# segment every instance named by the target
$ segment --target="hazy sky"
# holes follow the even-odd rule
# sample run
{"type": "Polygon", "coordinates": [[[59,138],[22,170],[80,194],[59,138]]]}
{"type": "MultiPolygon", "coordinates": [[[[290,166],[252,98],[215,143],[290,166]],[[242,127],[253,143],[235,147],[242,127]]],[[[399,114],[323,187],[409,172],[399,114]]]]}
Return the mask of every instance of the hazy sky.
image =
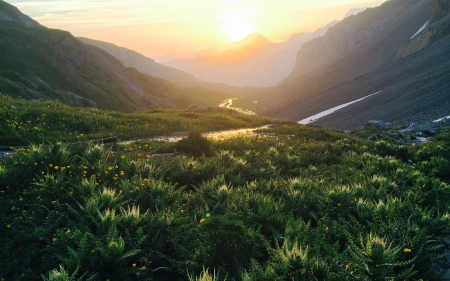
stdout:
{"type": "Polygon", "coordinates": [[[16,6],[23,12],[47,27],[66,30],[75,35],[109,42],[138,51],[150,57],[155,58],[171,52],[178,52],[204,49],[210,46],[223,46],[240,39],[249,33],[259,32],[271,40],[277,42],[284,41],[295,32],[313,31],[336,19],[340,20],[350,8],[371,7],[377,6],[387,0],[36,0],[5,0],[9,3],[16,6]]]}

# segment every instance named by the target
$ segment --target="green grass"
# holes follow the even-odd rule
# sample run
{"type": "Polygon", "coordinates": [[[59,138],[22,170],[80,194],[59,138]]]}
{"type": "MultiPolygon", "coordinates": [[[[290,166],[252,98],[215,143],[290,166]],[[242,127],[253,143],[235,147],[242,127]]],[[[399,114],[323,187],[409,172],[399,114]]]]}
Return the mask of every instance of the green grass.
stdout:
{"type": "Polygon", "coordinates": [[[288,123],[255,116],[249,116],[238,114],[232,111],[225,113],[208,113],[204,114],[177,110],[155,110],[130,114],[96,109],[70,106],[54,101],[37,100],[33,101],[13,99],[0,93],[0,132],[0,145],[14,146],[59,141],[73,142],[94,140],[111,136],[118,136],[120,140],[129,140],[169,134],[182,131],[189,131],[195,129],[203,132],[239,128],[253,127],[273,123],[288,123]]]}
{"type": "MultiPolygon", "coordinates": [[[[292,124],[284,124],[269,130],[265,136],[239,136],[224,140],[206,140],[193,132],[182,143],[139,142],[127,146],[59,143],[22,149],[0,163],[0,220],[2,252],[0,256],[0,277],[6,280],[67,280],[244,280],[439,280],[450,267],[447,256],[450,222],[450,133],[444,133],[425,145],[413,147],[402,146],[386,140],[371,142],[347,135],[337,131],[292,124]],[[181,151],[189,153],[165,158],[153,158],[154,153],[181,151]]],[[[195,117],[192,113],[171,111],[141,113],[145,116],[159,116],[161,122],[167,118],[167,128],[180,115],[198,124],[209,115],[195,117]]],[[[93,117],[105,114],[114,121],[142,116],[95,111],[93,117]]],[[[13,101],[17,104],[24,103],[24,112],[31,102],[13,101]]],[[[49,134],[58,127],[57,123],[45,131],[49,134]]],[[[72,115],[79,109],[65,108],[72,115]]],[[[45,102],[39,101],[32,105],[44,106],[45,102]]],[[[111,130],[123,131],[113,124],[111,130]]],[[[221,116],[234,120],[237,116],[221,116]]],[[[47,107],[50,112],[59,108],[47,107]]]]}

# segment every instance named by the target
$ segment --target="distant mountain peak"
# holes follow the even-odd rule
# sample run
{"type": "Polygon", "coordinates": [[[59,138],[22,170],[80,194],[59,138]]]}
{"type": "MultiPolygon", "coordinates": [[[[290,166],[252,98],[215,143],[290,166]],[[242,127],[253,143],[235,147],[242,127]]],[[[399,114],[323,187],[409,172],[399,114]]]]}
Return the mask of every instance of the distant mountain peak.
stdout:
{"type": "Polygon", "coordinates": [[[257,42],[272,43],[272,42],[261,34],[257,32],[256,32],[249,35],[243,39],[239,41],[233,42],[232,45],[244,44],[246,43],[253,42],[257,42]]]}

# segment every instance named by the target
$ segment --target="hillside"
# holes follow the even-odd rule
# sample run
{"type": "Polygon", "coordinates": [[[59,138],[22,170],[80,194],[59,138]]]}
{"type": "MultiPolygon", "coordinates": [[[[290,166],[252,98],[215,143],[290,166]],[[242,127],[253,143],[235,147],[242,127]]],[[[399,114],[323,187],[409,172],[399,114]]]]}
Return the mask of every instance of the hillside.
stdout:
{"type": "Polygon", "coordinates": [[[401,58],[407,56],[428,46],[450,35],[450,2],[443,0],[439,0],[437,6],[434,11],[432,18],[428,19],[417,33],[412,36],[402,47],[398,52],[396,58],[401,58]]]}
{"type": "Polygon", "coordinates": [[[127,112],[157,108],[187,107],[194,104],[203,105],[214,105],[230,96],[209,90],[193,88],[186,91],[182,88],[162,79],[143,74],[132,68],[125,67],[120,61],[101,49],[93,46],[85,45],[66,31],[50,29],[40,25],[22,13],[16,8],[0,0],[0,54],[0,91],[15,97],[22,97],[28,99],[57,99],[70,104],[104,108],[127,112]],[[194,91],[197,98],[190,100],[189,95],[194,91]],[[184,103],[177,102],[178,97],[182,99],[184,103]]]}
{"type": "Polygon", "coordinates": [[[87,38],[77,37],[81,42],[101,48],[116,58],[125,66],[134,68],[143,73],[166,80],[176,84],[192,83],[199,82],[193,75],[155,62],[154,60],[134,51],[123,47],[119,47],[111,43],[104,42],[87,38]]]}
{"type": "Polygon", "coordinates": [[[346,129],[356,128],[363,125],[370,119],[382,119],[388,122],[404,123],[414,121],[428,121],[448,110],[448,93],[445,89],[448,85],[448,53],[447,40],[443,39],[415,54],[396,61],[397,52],[433,15],[437,4],[437,0],[415,1],[394,0],[386,2],[379,7],[370,9],[345,19],[330,29],[325,36],[306,43],[298,53],[296,68],[288,79],[264,95],[249,97],[254,100],[258,100],[260,108],[259,113],[271,116],[300,120],[328,109],[363,97],[382,90],[382,93],[346,108],[344,116],[340,110],[327,118],[316,123],[346,129]],[[304,72],[303,68],[310,68],[309,72],[304,72]]]}

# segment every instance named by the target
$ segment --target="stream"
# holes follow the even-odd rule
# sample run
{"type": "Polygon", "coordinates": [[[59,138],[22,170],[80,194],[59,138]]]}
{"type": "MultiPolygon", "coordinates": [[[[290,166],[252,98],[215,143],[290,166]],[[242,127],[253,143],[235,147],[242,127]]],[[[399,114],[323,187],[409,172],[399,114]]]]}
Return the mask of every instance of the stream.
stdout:
{"type": "Polygon", "coordinates": [[[250,115],[256,115],[256,113],[252,112],[252,111],[240,108],[232,107],[233,100],[237,100],[241,98],[231,98],[223,101],[218,107],[231,109],[243,114],[250,115]]]}
{"type": "MultiPolygon", "coordinates": [[[[264,135],[255,133],[256,130],[267,129],[273,125],[265,125],[260,127],[240,129],[228,130],[224,130],[206,133],[203,134],[203,136],[211,140],[222,140],[238,136],[245,136],[264,135]]],[[[158,136],[150,138],[146,138],[135,140],[131,140],[119,142],[117,143],[121,145],[126,145],[141,141],[159,141],[172,142],[176,142],[186,137],[187,137],[187,133],[181,132],[182,133],[177,133],[167,136],[158,136]]]]}

